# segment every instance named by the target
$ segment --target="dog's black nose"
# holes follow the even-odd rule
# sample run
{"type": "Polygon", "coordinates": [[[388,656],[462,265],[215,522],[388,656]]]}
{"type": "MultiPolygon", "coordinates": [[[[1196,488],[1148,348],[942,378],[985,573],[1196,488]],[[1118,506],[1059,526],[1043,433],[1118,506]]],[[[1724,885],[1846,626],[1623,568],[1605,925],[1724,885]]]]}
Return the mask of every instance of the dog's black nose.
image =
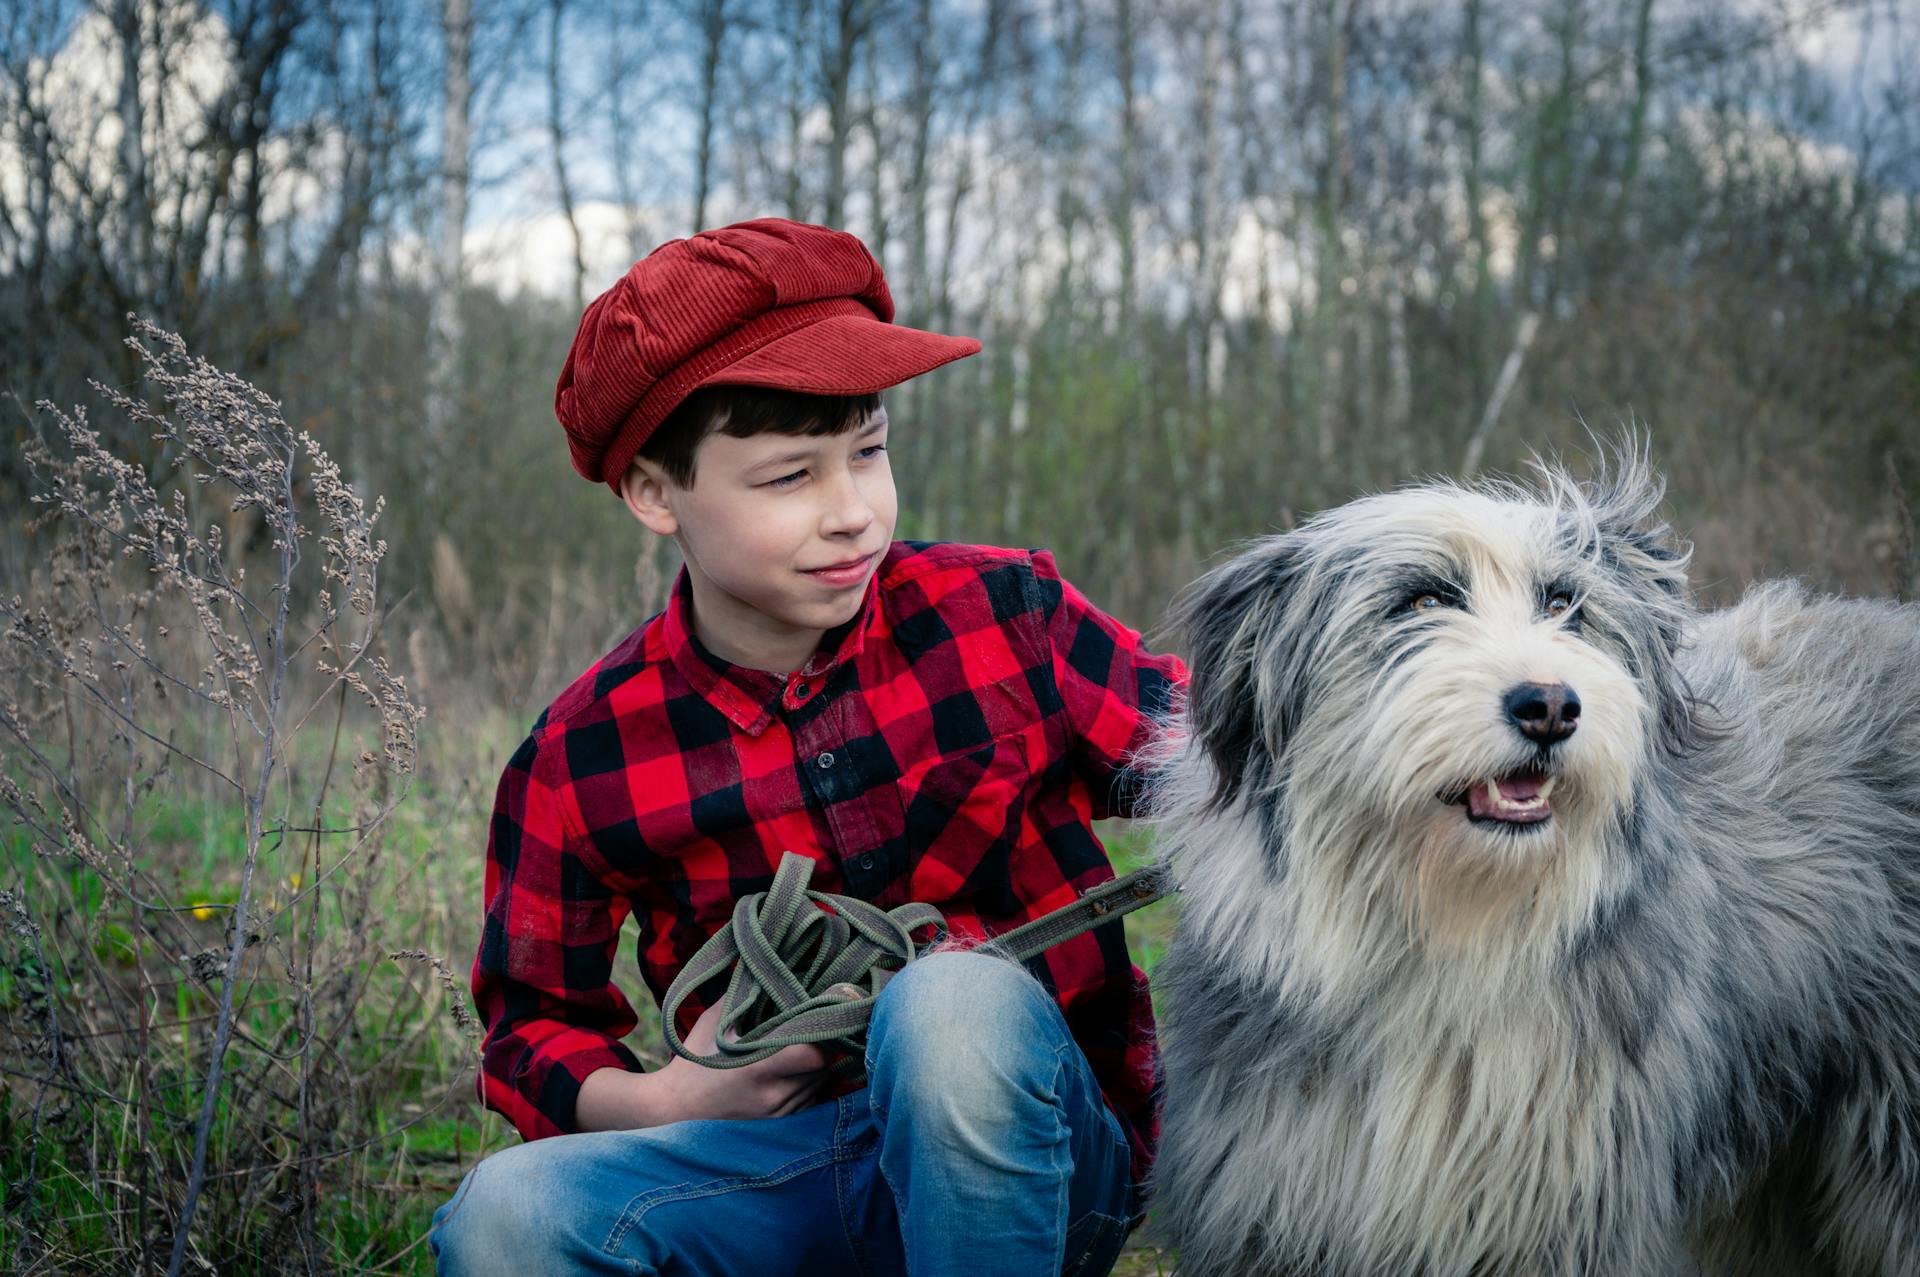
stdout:
{"type": "Polygon", "coordinates": [[[1505,695],[1504,708],[1509,721],[1525,736],[1543,745],[1553,745],[1565,740],[1576,730],[1581,703],[1571,686],[1561,683],[1530,683],[1517,684],[1505,695]]]}

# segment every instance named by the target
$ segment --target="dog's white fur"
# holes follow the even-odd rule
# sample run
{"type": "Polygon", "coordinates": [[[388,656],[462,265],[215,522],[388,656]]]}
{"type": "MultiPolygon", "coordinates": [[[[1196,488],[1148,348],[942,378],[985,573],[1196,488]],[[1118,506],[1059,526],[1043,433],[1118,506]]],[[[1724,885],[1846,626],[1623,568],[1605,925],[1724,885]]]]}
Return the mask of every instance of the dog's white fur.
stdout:
{"type": "Polygon", "coordinates": [[[1184,604],[1194,662],[1191,697],[1150,767],[1159,829],[1183,891],[1179,932],[1162,969],[1167,1102],[1155,1189],[1161,1229],[1184,1274],[1475,1277],[1563,1274],[1920,1274],[1920,616],[1892,604],[1813,599],[1793,585],[1771,584],[1717,616],[1693,611],[1680,548],[1654,516],[1660,490],[1635,454],[1595,486],[1542,466],[1540,487],[1430,485],[1355,502],[1254,546],[1198,583],[1184,604]],[[1449,799],[1469,785],[1537,764],[1553,774],[1552,819],[1529,829],[1480,825],[1449,799]],[[1524,681],[1571,685],[1583,704],[1573,737],[1545,752],[1504,718],[1502,695],[1524,681]],[[1442,607],[1414,613],[1406,600],[1434,584],[1455,588],[1442,607]],[[1543,604],[1557,590],[1577,605],[1557,618],[1543,604]]]}

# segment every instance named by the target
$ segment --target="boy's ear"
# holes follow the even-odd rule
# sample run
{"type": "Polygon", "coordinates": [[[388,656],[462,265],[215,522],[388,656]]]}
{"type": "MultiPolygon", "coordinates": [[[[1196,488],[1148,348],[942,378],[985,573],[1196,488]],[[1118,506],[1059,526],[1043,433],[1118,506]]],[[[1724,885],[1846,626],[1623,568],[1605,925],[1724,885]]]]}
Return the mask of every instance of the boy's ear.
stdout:
{"type": "Polygon", "coordinates": [[[660,467],[648,459],[635,457],[624,478],[621,490],[623,501],[634,517],[650,530],[664,537],[676,535],[679,522],[667,500],[667,489],[670,481],[660,467]]]}

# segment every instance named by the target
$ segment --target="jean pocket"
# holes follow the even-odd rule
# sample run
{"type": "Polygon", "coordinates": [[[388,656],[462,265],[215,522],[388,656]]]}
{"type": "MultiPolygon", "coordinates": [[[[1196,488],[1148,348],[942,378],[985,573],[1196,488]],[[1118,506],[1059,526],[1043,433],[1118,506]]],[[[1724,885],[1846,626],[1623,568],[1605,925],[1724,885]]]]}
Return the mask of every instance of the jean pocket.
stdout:
{"type": "Polygon", "coordinates": [[[1089,1210],[1068,1226],[1065,1249],[1066,1260],[1061,1277],[1107,1277],[1124,1246],[1128,1231],[1127,1219],[1089,1210]]]}

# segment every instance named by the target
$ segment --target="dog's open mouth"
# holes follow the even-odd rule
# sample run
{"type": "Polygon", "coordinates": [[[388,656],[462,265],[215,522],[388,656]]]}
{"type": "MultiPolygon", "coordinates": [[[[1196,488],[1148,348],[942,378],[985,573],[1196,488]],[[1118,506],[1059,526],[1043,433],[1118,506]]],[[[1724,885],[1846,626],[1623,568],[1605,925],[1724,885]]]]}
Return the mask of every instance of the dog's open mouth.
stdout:
{"type": "Polygon", "coordinates": [[[1556,779],[1540,771],[1528,769],[1477,782],[1455,793],[1448,801],[1465,806],[1468,818],[1478,823],[1512,826],[1528,826],[1543,823],[1552,817],[1550,794],[1556,779]]]}

